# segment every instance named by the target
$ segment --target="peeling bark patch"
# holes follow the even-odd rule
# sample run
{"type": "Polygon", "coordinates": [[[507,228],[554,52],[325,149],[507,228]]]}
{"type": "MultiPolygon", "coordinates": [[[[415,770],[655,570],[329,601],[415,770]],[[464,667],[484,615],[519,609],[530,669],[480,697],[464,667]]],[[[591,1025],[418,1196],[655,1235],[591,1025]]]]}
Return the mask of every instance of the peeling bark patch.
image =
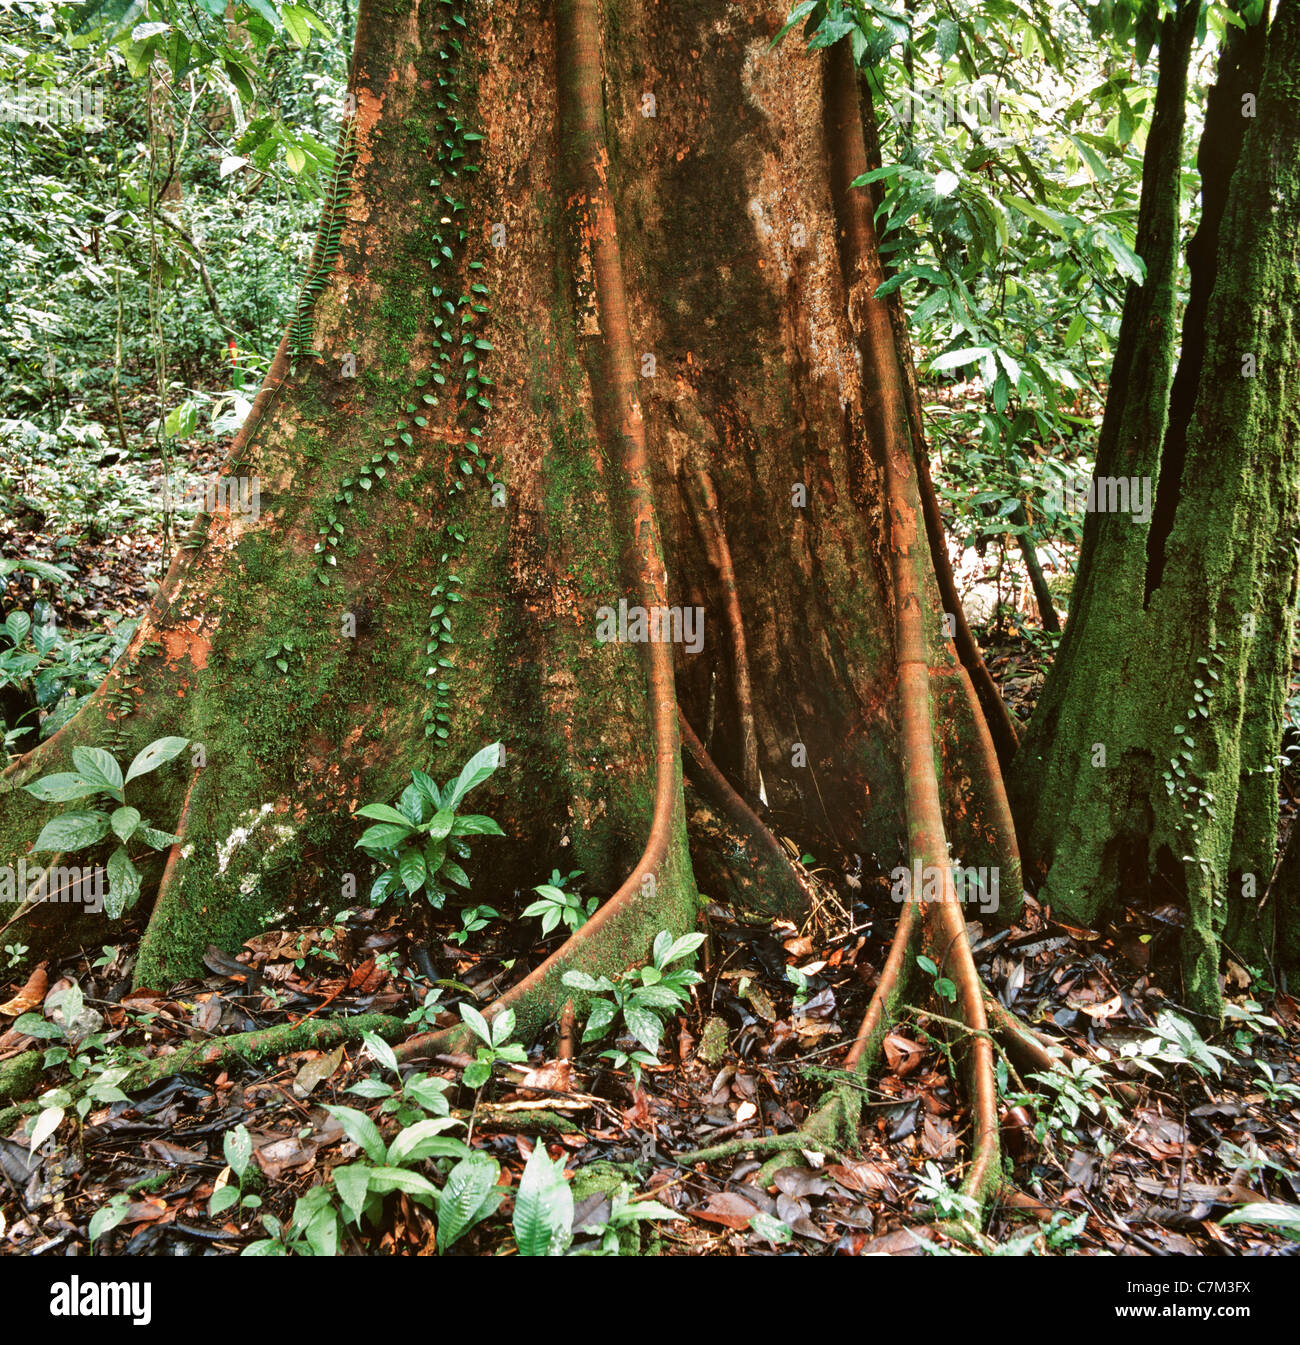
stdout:
{"type": "Polygon", "coordinates": [[[196,670],[205,670],[211,646],[210,641],[199,633],[201,622],[196,619],[183,626],[172,627],[159,632],[159,638],[165,649],[165,661],[170,669],[175,670],[182,659],[187,659],[196,670]]]}

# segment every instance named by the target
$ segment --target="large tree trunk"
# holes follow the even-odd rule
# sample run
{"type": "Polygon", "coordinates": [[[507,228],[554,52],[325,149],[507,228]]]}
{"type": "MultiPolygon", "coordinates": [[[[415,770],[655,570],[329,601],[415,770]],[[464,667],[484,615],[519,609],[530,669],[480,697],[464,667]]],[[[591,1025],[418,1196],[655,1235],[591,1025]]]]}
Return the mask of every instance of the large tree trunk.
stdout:
{"type": "Polygon", "coordinates": [[[1024,744],[1012,791],[1029,864],[1056,910],[1091,923],[1123,898],[1185,902],[1184,977],[1187,999],[1211,1013],[1219,1007],[1218,957],[1221,940],[1245,957],[1271,942],[1271,915],[1259,902],[1272,869],[1277,817],[1275,768],[1291,646],[1300,497],[1296,383],[1299,348],[1293,316],[1300,301],[1300,5],[1282,0],[1267,39],[1267,61],[1259,81],[1261,29],[1228,42],[1205,122],[1204,212],[1196,239],[1178,379],[1170,389],[1169,331],[1185,45],[1197,6],[1165,20],[1156,118],[1148,145],[1140,240],[1147,283],[1129,295],[1098,457],[1097,476],[1158,478],[1157,508],[1149,525],[1119,513],[1091,515],[1065,639],[1024,744]],[[1243,94],[1258,91],[1257,116],[1243,118],[1243,94]]]}
{"type": "MultiPolygon", "coordinates": [[[[960,1010],[979,1032],[984,1016],[948,868],[947,843],[965,864],[998,868],[1004,910],[1020,899],[1019,865],[990,732],[946,631],[921,509],[903,389],[865,197],[849,185],[865,164],[855,80],[848,55],[768,49],[778,17],[762,4],[623,5],[600,26],[594,0],[507,0],[465,12],[428,0],[374,0],[359,14],[340,216],[325,219],[294,332],[295,364],[286,339],[225,472],[261,481],[260,518],[220,512],[200,525],[105,688],[70,725],[9,772],[10,790],[68,762],[72,745],[114,740],[128,752],[167,732],[202,743],[205,765],[154,776],[139,806],[160,826],[184,816],[182,841],[146,888],[137,980],[157,985],[195,969],[207,942],[234,947],[268,915],[308,904],[340,907],[368,890],[351,814],[359,803],[394,796],[413,765],[445,778],[486,742],[503,741],[507,761],[474,805],[502,822],[509,839],[481,842],[469,867],[478,897],[500,903],[562,862],[609,896],[583,931],[509,993],[527,1030],[557,1013],[564,969],[607,970],[643,959],[655,932],[693,924],[698,881],[740,885],[745,874],[690,832],[682,785],[677,713],[705,737],[729,817],[755,830],[760,808],[822,853],[856,851],[886,870],[915,859],[946,874],[936,953],[963,987],[960,1010]],[[703,646],[600,642],[597,612],[620,603],[704,608],[703,646]],[[287,674],[265,651],[289,641],[287,674]]],[[[117,937],[102,919],[44,902],[21,913],[32,951],[117,937]]],[[[977,1187],[997,1172],[990,1047],[976,1035],[977,1187]]],[[[4,858],[30,845],[46,810],[23,792],[0,797],[4,858]]],[[[781,895],[771,846],[748,904],[781,895]]]]}

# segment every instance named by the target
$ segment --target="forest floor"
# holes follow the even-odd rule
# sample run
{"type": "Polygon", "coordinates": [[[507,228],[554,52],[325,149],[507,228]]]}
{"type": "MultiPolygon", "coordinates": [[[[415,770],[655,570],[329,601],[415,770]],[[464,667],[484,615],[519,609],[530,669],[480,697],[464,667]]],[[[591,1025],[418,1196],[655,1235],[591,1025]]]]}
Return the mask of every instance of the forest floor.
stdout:
{"type": "MultiPolygon", "coordinates": [[[[808,1254],[920,1253],[953,1247],[925,1226],[936,1213],[950,1216],[970,1131],[944,1023],[932,1013],[912,1012],[885,1038],[883,1063],[866,1092],[857,1153],[803,1153],[806,1164],[757,1177],[759,1156],[689,1166],[677,1156],[718,1143],[795,1129],[816,1104],[859,1020],[885,952],[895,912],[886,881],[816,871],[826,897],[802,929],[710,905],[708,956],[689,1011],[669,1021],[660,1065],[644,1069],[640,1087],[594,1054],[605,1042],[562,1060],[549,1039],[476,1092],[457,1083],[468,1056],[417,1062],[406,1083],[441,1077],[467,1143],[499,1161],[508,1198],[532,1145],[543,1141],[574,1175],[575,1229],[608,1227],[613,1197],[650,1198],[683,1218],[624,1227],[620,1240],[669,1254],[799,1251],[808,1254]]],[[[1187,1039],[1166,993],[1177,923],[1168,911],[1127,912],[1122,926],[1094,933],[1054,925],[1031,903],[1013,927],[972,934],[985,981],[1006,1004],[1092,1062],[1086,1073],[1020,1081],[1002,1062],[1003,1138],[1017,1189],[994,1207],[984,1250],[1008,1253],[1243,1254],[1296,1249],[1270,1230],[1218,1222],[1240,1203],[1300,1200],[1300,1005],[1286,995],[1236,995],[1226,1036],[1187,1039]],[[1120,1104],[1108,1090],[1120,1079],[1136,1087],[1137,1097],[1120,1104]]],[[[89,1221],[120,1194],[121,1223],[100,1238],[101,1250],[186,1255],[237,1251],[265,1235],[262,1214],[287,1218],[296,1198],[360,1151],[327,1106],[361,1107],[382,1121],[393,1074],[372,1049],[340,1044],[168,1077],[129,1099],[102,1103],[32,1155],[17,1122],[0,1131],[0,1246],[18,1255],[89,1251],[89,1221]],[[214,1188],[233,1180],[222,1138],[239,1124],[248,1128],[254,1158],[241,1189],[261,1203],[208,1215],[214,1188]]],[[[69,1066],[91,1079],[102,1064],[160,1059],[180,1047],[325,1015],[392,1014],[418,1025],[459,1023],[454,1004],[481,1000],[542,958],[555,941],[531,942],[524,922],[493,922],[464,949],[447,940],[434,950],[441,983],[431,988],[412,969],[408,932],[392,912],[352,911],[324,927],[263,932],[232,957],[211,950],[212,974],[154,993],[130,991],[131,947],[123,945],[8,986],[0,1015],[34,1011],[74,980],[85,1004],[76,1059],[46,1070],[46,1087],[69,1083],[69,1066]]],[[[356,1241],[370,1251],[419,1254],[433,1248],[433,1219],[401,1194],[384,1228],[356,1241]]],[[[461,1253],[509,1250],[508,1204],[456,1244],[461,1253]]],[[[0,1061],[49,1045],[12,1030],[0,1034],[0,1061]]]]}
{"type": "MultiPolygon", "coordinates": [[[[865,1093],[858,1151],[802,1154],[806,1165],[760,1174],[759,1156],[690,1165],[679,1156],[719,1143],[797,1129],[831,1082],[882,966],[896,914],[887,879],[854,856],[824,856],[809,865],[822,899],[800,927],[713,904],[690,1009],[668,1020],[660,1062],[635,1080],[596,1054],[610,1039],[562,1059],[549,1039],[475,1091],[458,1082],[468,1057],[417,1062],[405,1085],[440,1079],[464,1140],[500,1163],[506,1203],[457,1242],[457,1252],[508,1252],[510,1199],[531,1146],[543,1141],[574,1175],[576,1248],[652,1249],[666,1254],[964,1252],[927,1225],[953,1216],[970,1130],[943,1015],[910,1009],[884,1042],[884,1058],[865,1093]],[[649,1199],[680,1217],[638,1221],[626,1211],[649,1199]]],[[[1089,1062],[1082,1070],[1022,1081],[1000,1061],[1004,1143],[1015,1185],[994,1207],[980,1250],[993,1253],[1255,1254],[1300,1248],[1270,1228],[1219,1222],[1238,1204],[1300,1201],[1300,1004],[1230,962],[1227,1032],[1202,1037],[1176,1003],[1178,908],[1132,909],[1101,931],[1063,927],[1031,901],[1011,928],[970,930],[984,980],[1005,1005],[1089,1062]],[[1113,1089],[1120,1080],[1137,1091],[1119,1103],[1113,1089]]],[[[92,1218],[113,1206],[119,1221],[96,1239],[102,1250],[186,1255],[236,1252],[266,1235],[262,1215],[287,1218],[296,1198],[359,1150],[328,1106],[358,1107],[387,1122],[440,1113],[385,1094],[397,1080],[379,1050],[352,1042],[169,1076],[129,1098],[97,1102],[33,1154],[17,1117],[0,1126],[0,1246],[6,1253],[57,1255],[90,1250],[92,1218]],[[254,1155],[241,1181],[232,1174],[225,1137],[245,1125],[254,1155]],[[213,1191],[234,1181],[249,1201],[211,1214],[213,1191]]],[[[13,979],[0,956],[0,1070],[29,1051],[50,1049],[42,1089],[92,1082],[105,1067],[159,1061],[178,1048],[305,1021],[384,1013],[421,1028],[460,1022],[459,1004],[483,1004],[551,952],[563,931],[542,940],[537,921],[492,920],[462,947],[449,911],[431,949],[437,985],[422,978],[400,913],[347,911],[327,926],[266,931],[238,949],[210,949],[209,975],[150,993],[130,991],[131,940],[13,979]],[[75,983],[83,1000],[75,1047],[16,1031],[14,1021],[45,1006],[75,983]]],[[[138,617],[160,573],[159,470],[111,454],[96,469],[101,496],[123,508],[121,527],[76,527],[41,461],[8,466],[7,494],[27,501],[0,516],[0,551],[62,564],[70,582],[56,588],[12,575],[1,612],[50,599],[62,629],[74,636],[138,617]]],[[[1026,718],[1041,682],[1048,642],[1020,621],[1009,632],[980,631],[991,668],[1016,713],[1026,718]]],[[[400,1193],[382,1230],[348,1234],[354,1250],[420,1254],[433,1249],[432,1217],[400,1193]]],[[[178,450],[194,473],[214,470],[220,455],[192,440],[178,450]]]]}

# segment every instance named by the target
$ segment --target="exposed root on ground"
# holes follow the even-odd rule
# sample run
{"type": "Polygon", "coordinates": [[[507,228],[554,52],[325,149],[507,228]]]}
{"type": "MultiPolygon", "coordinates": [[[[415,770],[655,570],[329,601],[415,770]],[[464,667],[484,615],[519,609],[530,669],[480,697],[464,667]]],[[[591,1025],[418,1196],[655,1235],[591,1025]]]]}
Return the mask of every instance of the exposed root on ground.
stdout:
{"type": "MultiPolygon", "coordinates": [[[[388,1041],[397,1041],[408,1029],[403,1020],[385,1015],[365,1014],[348,1018],[284,1024],[230,1036],[190,1043],[133,1069],[118,1085],[124,1092],[139,1091],[175,1074],[220,1068],[238,1061],[255,1062],[295,1051],[328,1049],[340,1043],[359,1041],[369,1031],[388,1041]]],[[[21,1101],[0,1111],[0,1133],[5,1133],[20,1116],[36,1114],[44,1107],[40,1101],[21,1101]]],[[[74,1100],[84,1093],[85,1085],[73,1084],[67,1089],[74,1100]]]]}

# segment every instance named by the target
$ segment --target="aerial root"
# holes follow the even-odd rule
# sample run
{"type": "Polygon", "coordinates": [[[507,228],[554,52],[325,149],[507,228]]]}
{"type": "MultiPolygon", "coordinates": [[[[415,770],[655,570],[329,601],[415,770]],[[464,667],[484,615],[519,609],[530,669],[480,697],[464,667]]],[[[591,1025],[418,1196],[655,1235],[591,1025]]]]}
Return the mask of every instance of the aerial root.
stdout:
{"type": "Polygon", "coordinates": [[[743,786],[751,798],[759,797],[760,784],[757,737],[745,631],[732,557],[722,520],[716,491],[707,469],[702,463],[692,462],[684,475],[685,496],[690,506],[710,563],[718,575],[731,639],[734,689],[741,732],[742,766],[741,770],[743,786]]]}
{"type": "Polygon", "coordinates": [[[682,747],[696,782],[741,834],[754,842],[775,870],[778,880],[790,889],[797,902],[810,908],[816,907],[818,896],[803,867],[794,861],[772,832],[733,787],[716,765],[679,707],[678,726],[682,747]]]}

